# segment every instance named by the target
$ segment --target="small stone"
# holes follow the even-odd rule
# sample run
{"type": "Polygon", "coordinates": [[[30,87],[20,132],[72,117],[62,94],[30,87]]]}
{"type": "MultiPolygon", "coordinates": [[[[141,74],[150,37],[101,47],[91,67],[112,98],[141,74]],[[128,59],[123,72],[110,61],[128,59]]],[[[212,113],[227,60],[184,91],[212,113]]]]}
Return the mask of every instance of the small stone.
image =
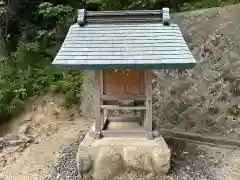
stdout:
{"type": "Polygon", "coordinates": [[[155,177],[153,173],[149,173],[146,177],[146,180],[155,180],[155,177]]]}
{"type": "Polygon", "coordinates": [[[30,126],[30,125],[29,121],[28,123],[25,123],[21,126],[20,127],[18,131],[18,134],[26,134],[30,126]]]}
{"type": "Polygon", "coordinates": [[[183,151],[183,154],[188,154],[188,152],[187,151],[183,151]]]}
{"type": "Polygon", "coordinates": [[[158,130],[154,130],[153,133],[154,138],[155,137],[159,137],[160,135],[160,131],[158,130]]]}
{"type": "Polygon", "coordinates": [[[60,180],[61,176],[58,172],[56,179],[59,180],[60,180]]]}
{"type": "Polygon", "coordinates": [[[17,146],[22,144],[26,142],[22,140],[13,140],[11,141],[10,141],[6,144],[9,146],[17,146]]]}
{"type": "Polygon", "coordinates": [[[19,139],[25,142],[32,142],[34,140],[33,137],[25,135],[26,134],[19,134],[19,139]]]}
{"type": "Polygon", "coordinates": [[[0,160],[0,168],[1,168],[5,167],[6,161],[5,157],[1,157],[0,160]]]}
{"type": "Polygon", "coordinates": [[[7,141],[18,140],[19,138],[19,136],[15,134],[10,134],[6,135],[3,139],[7,142],[7,141]]]}

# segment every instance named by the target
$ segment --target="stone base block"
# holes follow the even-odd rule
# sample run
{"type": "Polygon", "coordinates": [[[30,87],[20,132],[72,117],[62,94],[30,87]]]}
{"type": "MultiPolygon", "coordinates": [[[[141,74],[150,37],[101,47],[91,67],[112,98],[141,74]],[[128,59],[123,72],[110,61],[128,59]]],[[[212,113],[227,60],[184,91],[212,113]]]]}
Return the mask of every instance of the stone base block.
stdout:
{"type": "Polygon", "coordinates": [[[119,176],[121,173],[132,172],[130,171],[138,172],[147,177],[151,177],[153,178],[165,175],[168,171],[170,166],[170,150],[167,145],[165,141],[161,136],[153,140],[149,140],[144,138],[125,138],[119,137],[109,138],[95,139],[88,133],[85,138],[80,145],[77,155],[77,163],[79,172],[83,174],[91,174],[94,179],[103,180],[107,179],[111,179],[115,176],[119,176]]]}

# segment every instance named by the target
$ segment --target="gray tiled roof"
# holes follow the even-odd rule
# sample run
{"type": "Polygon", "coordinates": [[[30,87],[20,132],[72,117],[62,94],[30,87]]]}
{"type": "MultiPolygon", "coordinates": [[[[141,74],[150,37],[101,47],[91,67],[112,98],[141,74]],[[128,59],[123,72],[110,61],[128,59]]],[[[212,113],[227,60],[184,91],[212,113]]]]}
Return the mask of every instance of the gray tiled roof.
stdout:
{"type": "Polygon", "coordinates": [[[77,23],[71,26],[67,35],[58,53],[53,62],[53,64],[59,65],[65,67],[69,67],[77,69],[130,69],[134,68],[139,69],[155,69],[178,68],[191,68],[196,62],[183,38],[178,25],[171,23],[168,25],[163,25],[161,22],[157,23],[149,23],[146,22],[142,23],[97,23],[90,23],[80,27],[77,23]]]}

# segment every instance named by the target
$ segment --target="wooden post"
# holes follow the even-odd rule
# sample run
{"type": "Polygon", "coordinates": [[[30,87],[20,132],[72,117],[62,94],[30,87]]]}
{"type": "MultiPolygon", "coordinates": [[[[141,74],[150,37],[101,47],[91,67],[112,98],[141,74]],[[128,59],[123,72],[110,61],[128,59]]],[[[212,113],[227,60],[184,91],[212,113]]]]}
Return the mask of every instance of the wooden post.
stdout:
{"type": "Polygon", "coordinates": [[[101,110],[101,88],[102,90],[101,85],[101,72],[100,70],[96,70],[95,73],[95,118],[96,116],[95,123],[95,138],[99,139],[101,135],[101,123],[102,119],[101,110]]]}
{"type": "Polygon", "coordinates": [[[146,99],[145,104],[146,108],[145,119],[145,127],[147,131],[147,134],[149,139],[153,139],[152,128],[152,70],[145,70],[145,91],[146,99]]]}
{"type": "MultiPolygon", "coordinates": [[[[104,89],[103,84],[103,70],[99,70],[100,72],[99,71],[100,85],[100,105],[103,105],[103,102],[101,98],[103,94],[104,89]]],[[[102,110],[100,106],[101,111],[100,109],[101,116],[100,120],[101,126],[101,131],[103,127],[106,119],[107,117],[106,118],[107,112],[107,110],[102,110]]]]}
{"type": "MultiPolygon", "coordinates": [[[[142,70],[140,74],[140,94],[144,94],[144,98],[145,96],[144,101],[145,105],[146,105],[145,100],[146,102],[145,91],[145,70],[142,70]]],[[[144,127],[145,128],[146,111],[141,111],[142,124],[144,127]]]]}

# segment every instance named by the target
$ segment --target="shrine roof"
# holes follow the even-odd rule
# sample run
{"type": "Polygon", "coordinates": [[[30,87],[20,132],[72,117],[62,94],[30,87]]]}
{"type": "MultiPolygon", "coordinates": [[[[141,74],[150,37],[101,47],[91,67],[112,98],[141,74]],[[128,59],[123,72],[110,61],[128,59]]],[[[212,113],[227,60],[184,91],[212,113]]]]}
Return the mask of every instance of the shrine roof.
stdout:
{"type": "MultiPolygon", "coordinates": [[[[60,49],[53,62],[54,65],[76,69],[90,70],[103,69],[166,69],[191,68],[195,65],[196,61],[189,49],[183,37],[180,29],[177,24],[171,23],[169,13],[164,14],[164,11],[116,11],[108,12],[97,11],[93,12],[91,11],[79,10],[78,23],[73,24],[70,28],[60,49]]],[[[166,13],[170,11],[165,8],[166,13]]]]}

